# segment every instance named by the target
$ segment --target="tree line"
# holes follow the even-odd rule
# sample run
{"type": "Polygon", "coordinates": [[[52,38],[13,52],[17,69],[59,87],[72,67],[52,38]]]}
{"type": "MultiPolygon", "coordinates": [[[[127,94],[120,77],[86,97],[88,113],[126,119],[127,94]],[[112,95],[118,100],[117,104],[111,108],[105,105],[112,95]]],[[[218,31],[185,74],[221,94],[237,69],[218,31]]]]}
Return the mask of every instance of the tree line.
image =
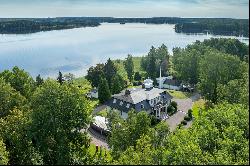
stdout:
{"type": "Polygon", "coordinates": [[[175,32],[180,33],[207,33],[215,35],[235,36],[241,36],[248,37],[249,35],[249,24],[248,20],[244,19],[238,19],[240,20],[232,19],[201,19],[195,20],[194,18],[193,22],[185,22],[179,23],[175,25],[175,32]]]}
{"type": "Polygon", "coordinates": [[[103,17],[57,17],[55,18],[0,18],[0,33],[13,34],[21,34],[52,30],[67,29],[72,28],[92,26],[97,26],[104,22],[113,23],[135,23],[158,24],[175,24],[175,31],[178,33],[204,33],[208,32],[217,35],[230,35],[237,36],[242,35],[248,38],[249,34],[249,26],[248,19],[242,19],[220,18],[191,18],[169,17],[163,17],[141,18],[125,18],[103,17]]]}
{"type": "Polygon", "coordinates": [[[249,55],[248,48],[250,47],[245,44],[240,42],[236,39],[210,39],[203,42],[197,41],[193,44],[189,45],[184,49],[178,48],[173,48],[173,67],[174,71],[173,74],[179,79],[187,83],[197,86],[203,96],[209,101],[216,103],[220,102],[225,100],[231,103],[243,103],[248,106],[248,86],[249,82],[247,78],[249,74],[248,71],[248,59],[249,55]]]}

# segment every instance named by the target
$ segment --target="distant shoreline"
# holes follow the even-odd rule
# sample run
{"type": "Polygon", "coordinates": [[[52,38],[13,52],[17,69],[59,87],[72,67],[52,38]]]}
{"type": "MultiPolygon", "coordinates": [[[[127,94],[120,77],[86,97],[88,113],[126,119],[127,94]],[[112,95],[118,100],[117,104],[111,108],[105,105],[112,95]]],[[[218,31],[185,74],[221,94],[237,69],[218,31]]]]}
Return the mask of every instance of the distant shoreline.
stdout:
{"type": "Polygon", "coordinates": [[[125,18],[103,17],[57,17],[55,18],[0,18],[0,34],[27,34],[45,31],[58,30],[78,28],[87,27],[96,27],[105,22],[108,23],[120,23],[124,24],[129,23],[134,23],[157,24],[175,24],[175,32],[178,33],[194,34],[201,33],[205,34],[208,33],[213,35],[236,36],[249,37],[249,24],[248,19],[217,18],[191,18],[169,17],[163,17],[141,18],[125,18]]]}

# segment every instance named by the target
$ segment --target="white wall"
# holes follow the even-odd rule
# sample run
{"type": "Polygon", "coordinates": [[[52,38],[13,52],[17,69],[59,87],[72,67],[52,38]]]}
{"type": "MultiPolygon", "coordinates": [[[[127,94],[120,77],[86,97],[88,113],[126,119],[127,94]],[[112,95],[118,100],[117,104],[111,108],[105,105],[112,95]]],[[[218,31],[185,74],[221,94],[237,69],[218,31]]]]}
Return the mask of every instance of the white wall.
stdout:
{"type": "Polygon", "coordinates": [[[174,90],[180,90],[181,88],[182,87],[174,86],[165,84],[164,83],[163,88],[174,90]]]}

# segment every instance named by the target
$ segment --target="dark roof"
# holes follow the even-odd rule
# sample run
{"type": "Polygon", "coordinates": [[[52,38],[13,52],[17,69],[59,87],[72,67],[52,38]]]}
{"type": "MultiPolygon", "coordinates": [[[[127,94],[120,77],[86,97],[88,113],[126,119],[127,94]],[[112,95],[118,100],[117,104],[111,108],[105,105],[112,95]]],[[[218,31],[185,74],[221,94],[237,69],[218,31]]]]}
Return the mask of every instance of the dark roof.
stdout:
{"type": "Polygon", "coordinates": [[[113,98],[111,99],[105,104],[111,107],[112,108],[123,111],[124,112],[129,112],[132,108],[135,109],[134,105],[130,103],[127,103],[123,101],[123,103],[121,106],[120,103],[122,100],[116,99],[116,103],[113,103],[115,98],[113,98]],[[130,104],[129,108],[127,108],[127,104],[130,104]]]}
{"type": "Polygon", "coordinates": [[[175,86],[181,86],[181,81],[174,79],[165,79],[164,83],[162,84],[165,84],[175,86]]]}
{"type": "MultiPolygon", "coordinates": [[[[107,101],[106,105],[110,106],[112,108],[126,112],[130,111],[132,108],[138,111],[140,110],[140,105],[142,104],[144,105],[144,109],[147,110],[151,109],[151,107],[149,104],[149,102],[145,96],[142,96],[146,94],[144,93],[149,91],[145,89],[130,89],[130,95],[127,90],[125,90],[119,94],[114,95],[111,97],[113,98],[108,101],[107,101]],[[121,106],[120,104],[121,100],[123,102],[121,106]],[[130,104],[128,109],[127,104],[130,104]],[[114,100],[115,98],[116,102],[114,104],[114,100]],[[136,93],[136,94],[134,97],[133,94],[136,93]],[[135,100],[132,99],[134,98],[135,100]],[[137,101],[139,102],[134,102],[137,101]],[[132,93],[132,97],[131,95],[132,93]],[[139,95],[139,99],[138,97],[139,95]]],[[[157,89],[161,91],[157,91],[163,93],[158,93],[165,96],[163,99],[163,103],[165,103],[173,98],[167,91],[161,89],[157,89]]],[[[148,99],[152,99],[156,96],[152,95],[151,94],[151,98],[148,99]]],[[[155,92],[155,90],[152,91],[155,92]]]]}
{"type": "Polygon", "coordinates": [[[141,102],[145,100],[150,100],[158,96],[166,90],[156,88],[146,89],[138,88],[136,89],[130,89],[124,90],[119,94],[117,94],[113,95],[113,99],[114,98],[133,104],[136,104],[141,102]],[[128,92],[129,90],[129,94],[128,92]]]}

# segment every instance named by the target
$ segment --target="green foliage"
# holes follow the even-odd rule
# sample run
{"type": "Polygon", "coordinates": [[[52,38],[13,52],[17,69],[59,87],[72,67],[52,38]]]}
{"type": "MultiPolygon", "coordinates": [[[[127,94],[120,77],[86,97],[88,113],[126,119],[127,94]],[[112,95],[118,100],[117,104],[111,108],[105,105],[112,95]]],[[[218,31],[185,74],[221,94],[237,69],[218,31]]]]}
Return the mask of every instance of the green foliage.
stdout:
{"type": "Polygon", "coordinates": [[[221,104],[211,109],[203,111],[201,115],[193,124],[191,128],[187,129],[182,129],[178,130],[170,135],[166,140],[166,150],[164,153],[164,164],[170,165],[173,164],[216,164],[249,164],[249,152],[247,151],[249,146],[249,125],[248,127],[249,120],[248,116],[249,114],[248,110],[240,105],[221,104]]]}
{"type": "Polygon", "coordinates": [[[57,80],[60,84],[61,86],[65,80],[60,70],[57,78],[57,80]]]}
{"type": "Polygon", "coordinates": [[[134,79],[135,81],[139,81],[143,78],[142,77],[139,72],[135,72],[134,79]]]}
{"type": "Polygon", "coordinates": [[[230,103],[241,103],[246,105],[247,106],[249,102],[249,87],[248,72],[245,72],[242,79],[238,79],[230,80],[227,84],[223,85],[224,84],[220,84],[217,89],[218,93],[218,100],[221,101],[226,101],[230,103]]]}
{"type": "Polygon", "coordinates": [[[242,74],[243,74],[245,69],[244,65],[237,56],[232,56],[218,52],[208,52],[206,56],[201,60],[200,65],[199,80],[200,78],[199,88],[202,94],[207,100],[211,100],[212,102],[217,103],[218,101],[218,87],[221,83],[223,85],[227,83],[231,80],[238,79],[242,78],[242,74]]]}
{"type": "Polygon", "coordinates": [[[135,147],[131,146],[124,152],[121,155],[117,163],[123,165],[151,165],[153,162],[154,151],[152,151],[151,139],[150,137],[146,135],[142,135],[137,141],[135,147]]]}
{"type": "Polygon", "coordinates": [[[31,120],[29,116],[31,111],[23,111],[16,109],[14,109],[6,118],[2,119],[0,119],[0,135],[2,135],[3,141],[4,141],[6,145],[6,149],[9,153],[9,163],[7,164],[14,165],[20,164],[22,165],[43,164],[43,162],[42,158],[40,154],[34,147],[32,141],[32,137],[29,132],[30,132],[30,124],[31,120]]]}
{"type": "Polygon", "coordinates": [[[42,85],[44,81],[41,77],[40,74],[36,77],[36,86],[38,86],[42,85]]]}
{"type": "Polygon", "coordinates": [[[16,66],[14,67],[13,67],[12,71],[6,70],[1,73],[0,72],[0,77],[2,77],[5,81],[6,83],[10,83],[11,86],[15,89],[20,92],[20,94],[29,99],[33,92],[35,88],[35,83],[31,76],[26,72],[25,71],[20,69],[16,66]]]}
{"type": "Polygon", "coordinates": [[[81,77],[73,79],[73,84],[78,87],[82,94],[85,94],[89,92],[92,88],[91,84],[87,79],[83,77],[81,77]]]}
{"type": "Polygon", "coordinates": [[[100,81],[98,89],[98,98],[100,102],[100,103],[104,103],[105,102],[111,98],[111,93],[109,88],[108,81],[104,78],[103,77],[100,81]]]}
{"type": "Polygon", "coordinates": [[[134,67],[132,55],[128,55],[128,56],[124,62],[124,66],[127,73],[127,75],[131,83],[133,81],[134,69],[134,67]]]}
{"type": "Polygon", "coordinates": [[[204,52],[207,48],[203,46],[201,46],[197,44],[200,47],[198,48],[192,48],[197,46],[195,45],[190,46],[185,49],[183,49],[177,48],[173,49],[173,64],[174,64],[173,68],[175,72],[175,74],[174,75],[179,79],[185,82],[187,82],[191,84],[197,84],[198,82],[199,62],[201,58],[204,54],[204,52]]]}
{"type": "Polygon", "coordinates": [[[64,76],[63,76],[66,82],[67,81],[69,83],[73,83],[73,81],[75,78],[74,74],[70,73],[66,73],[68,74],[64,74],[64,76]]]}
{"type": "Polygon", "coordinates": [[[118,159],[122,152],[123,152],[130,146],[134,146],[136,145],[136,141],[144,134],[148,133],[150,128],[151,122],[151,121],[146,112],[143,111],[136,114],[132,109],[128,114],[128,118],[125,121],[117,117],[112,121],[110,122],[112,123],[111,130],[111,134],[108,140],[109,144],[111,148],[111,153],[113,157],[113,158],[118,159]]]}
{"type": "Polygon", "coordinates": [[[193,111],[194,110],[190,109],[188,111],[188,118],[189,116],[192,120],[193,117],[193,113],[192,115],[193,111]]]}
{"type": "Polygon", "coordinates": [[[125,81],[123,79],[120,75],[116,74],[116,76],[115,74],[111,80],[111,85],[110,89],[112,93],[113,94],[117,94],[121,92],[125,87],[126,85],[125,86],[125,81]]]}
{"type": "Polygon", "coordinates": [[[173,49],[174,57],[173,55],[174,73],[177,77],[185,82],[195,85],[196,84],[204,97],[208,100],[214,103],[221,101],[227,101],[231,103],[244,103],[246,106],[248,103],[248,96],[247,89],[248,83],[247,79],[248,71],[247,73],[248,64],[244,60],[248,59],[249,53],[248,48],[249,47],[242,43],[238,40],[232,39],[210,39],[203,42],[197,41],[193,44],[188,46],[184,49],[177,48],[173,49]]]}
{"type": "Polygon", "coordinates": [[[110,57],[105,64],[104,67],[104,72],[106,79],[108,82],[109,87],[111,87],[112,79],[117,73],[117,70],[114,64],[110,59],[110,57]]]}
{"type": "Polygon", "coordinates": [[[176,109],[171,105],[170,104],[167,108],[167,112],[170,116],[174,114],[176,111],[176,109]]]}
{"type": "Polygon", "coordinates": [[[170,105],[174,107],[175,109],[176,111],[177,109],[177,105],[178,107],[177,102],[173,101],[171,101],[170,105]]]}
{"type": "Polygon", "coordinates": [[[86,79],[90,81],[92,86],[94,87],[98,87],[102,76],[104,76],[104,64],[97,64],[94,68],[93,66],[88,69],[86,79]]]}
{"type": "Polygon", "coordinates": [[[181,121],[182,126],[183,125],[187,125],[187,120],[185,120],[185,116],[183,121],[181,121]]]}
{"type": "Polygon", "coordinates": [[[172,90],[167,90],[168,93],[172,96],[177,99],[186,99],[191,97],[192,95],[192,93],[180,91],[172,90]]]}
{"type": "Polygon", "coordinates": [[[152,46],[147,56],[146,57],[142,57],[141,62],[141,67],[147,72],[147,76],[153,79],[154,79],[159,76],[160,65],[162,68],[162,76],[167,75],[169,68],[170,68],[169,63],[169,55],[167,47],[163,44],[161,47],[157,48],[157,49],[152,46]]]}
{"type": "Polygon", "coordinates": [[[31,131],[35,144],[35,146],[43,156],[43,160],[45,164],[72,164],[77,163],[86,157],[87,151],[89,144],[89,140],[85,131],[80,131],[81,129],[85,129],[90,122],[91,107],[89,103],[86,99],[80,92],[78,88],[73,85],[69,84],[63,84],[61,85],[56,82],[52,80],[46,80],[44,84],[36,90],[32,98],[32,116],[31,131]]]}
{"type": "Polygon", "coordinates": [[[186,121],[190,121],[192,118],[188,116],[185,116],[184,119],[186,121]]]}
{"type": "Polygon", "coordinates": [[[27,102],[27,100],[17,91],[13,88],[12,88],[10,84],[5,82],[3,78],[0,77],[0,118],[7,116],[10,112],[12,110],[15,108],[23,108],[27,102]]]}
{"type": "Polygon", "coordinates": [[[245,36],[249,36],[249,24],[248,19],[242,19],[220,18],[222,19],[215,18],[217,19],[211,18],[188,18],[190,19],[183,21],[185,22],[178,22],[175,26],[175,31],[178,33],[204,33],[208,32],[215,35],[224,35],[237,36],[241,35],[245,36]]]}
{"type": "Polygon", "coordinates": [[[7,165],[8,164],[9,156],[8,152],[6,150],[5,143],[4,145],[3,140],[0,139],[0,165],[7,165]]]}
{"type": "Polygon", "coordinates": [[[240,42],[238,39],[234,39],[230,38],[231,39],[221,38],[213,38],[209,39],[205,39],[203,43],[204,43],[204,45],[214,48],[222,52],[233,55],[237,55],[241,60],[245,60],[248,59],[249,55],[249,46],[248,46],[244,43],[240,42]]]}

